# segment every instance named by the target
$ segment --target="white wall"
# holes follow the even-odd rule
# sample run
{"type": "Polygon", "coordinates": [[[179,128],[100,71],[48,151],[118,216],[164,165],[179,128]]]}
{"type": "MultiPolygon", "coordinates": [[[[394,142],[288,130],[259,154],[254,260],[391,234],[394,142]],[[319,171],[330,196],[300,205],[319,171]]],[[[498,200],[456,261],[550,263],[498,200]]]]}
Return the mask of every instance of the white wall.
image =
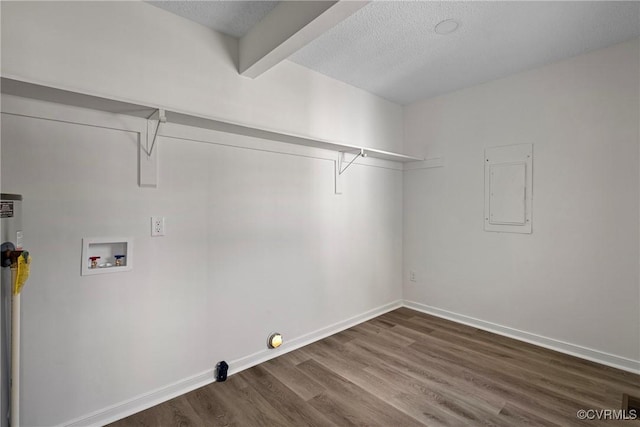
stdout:
{"type": "MultiPolygon", "coordinates": [[[[24,194],[25,244],[34,256],[32,276],[23,293],[22,421],[28,426],[101,422],[210,380],[215,363],[225,358],[234,371],[277,353],[265,350],[267,334],[276,330],[284,334],[286,347],[298,345],[400,304],[402,270],[402,174],[397,165],[380,167],[352,166],[343,181],[344,196],[334,195],[333,153],[163,124],[164,130],[196,140],[236,145],[247,149],[160,137],[159,189],[141,189],[137,185],[137,129],[145,126],[133,119],[4,97],[2,110],[103,126],[97,127],[2,114],[2,191],[24,194]],[[134,270],[130,273],[80,277],[82,237],[130,236],[134,238],[134,270]],[[167,237],[150,238],[150,215],[167,217],[167,237]],[[296,156],[254,150],[260,146],[296,156]],[[133,132],[118,127],[133,123],[133,132]]],[[[20,80],[321,139],[401,152],[403,134],[402,107],[287,61],[254,80],[237,75],[237,41],[142,2],[1,2],[2,76],[20,80]]]]}
{"type": "MultiPolygon", "coordinates": [[[[137,187],[137,133],[6,114],[17,111],[42,111],[75,119],[90,116],[95,123],[111,126],[118,117],[5,96],[2,119],[2,190],[24,194],[23,217],[25,244],[33,255],[32,275],[23,292],[22,421],[29,426],[54,425],[82,417],[203,373],[209,381],[216,362],[225,359],[237,370],[239,361],[249,362],[278,354],[266,350],[266,339],[272,331],[282,332],[288,345],[388,305],[401,300],[402,236],[402,171],[392,169],[354,165],[343,181],[345,195],[334,195],[333,162],[322,157],[323,150],[306,149],[305,157],[164,137],[159,138],[159,189],[137,187]],[[80,277],[82,237],[130,236],[134,238],[133,272],[80,277]],[[167,236],[150,238],[150,215],[166,216],[167,236]]],[[[184,129],[175,125],[166,131],[201,140],[241,145],[249,139],[208,131],[184,129]]],[[[265,146],[287,153],[287,145],[265,142],[265,146]]]]}
{"type": "Polygon", "coordinates": [[[22,2],[2,1],[0,5],[2,9],[2,75],[61,88],[167,108],[300,135],[391,151],[402,151],[402,109],[398,105],[285,60],[255,80],[239,76],[237,69],[237,39],[226,36],[143,2],[22,2]]]}
{"type": "Polygon", "coordinates": [[[445,167],[405,172],[404,199],[404,270],[416,269],[418,281],[404,280],[404,298],[422,308],[462,320],[494,327],[501,331],[631,368],[640,369],[639,218],[639,107],[640,63],[638,39],[548,66],[405,107],[406,152],[425,152],[428,157],[445,156],[445,167]],[[485,147],[533,142],[533,235],[483,232],[483,154],[485,147]]]}
{"type": "MultiPolygon", "coordinates": [[[[406,300],[612,354],[616,360],[640,360],[638,289],[638,197],[638,42],[628,43],[405,108],[405,147],[401,107],[286,61],[254,81],[236,75],[237,41],[139,2],[2,2],[2,75],[36,83],[164,107],[302,135],[389,150],[445,157],[445,168],[407,171],[404,178],[397,169],[353,166],[346,176],[343,196],[333,195],[333,163],[319,151],[260,141],[276,151],[301,154],[305,157],[161,137],[159,189],[137,188],[137,134],[133,132],[2,114],[2,191],[24,194],[25,240],[34,257],[32,276],[23,293],[23,418],[25,425],[52,425],[106,410],[111,414],[129,408],[118,404],[173,384],[176,392],[192,378],[205,378],[218,360],[253,362],[264,356],[267,333],[279,330],[288,342],[299,343],[400,300],[402,267],[418,271],[418,283],[404,282],[406,300]],[[520,142],[534,142],[533,235],[483,233],[483,148],[520,142]],[[135,239],[135,269],[129,273],[80,277],[81,237],[127,235],[135,239]],[[150,215],[167,217],[167,237],[149,238],[150,215]]],[[[67,116],[71,122],[89,115],[95,125],[119,120],[108,115],[14,99],[6,102],[41,113],[67,116]]],[[[167,127],[192,139],[256,148],[256,141],[209,132],[167,127]]]]}

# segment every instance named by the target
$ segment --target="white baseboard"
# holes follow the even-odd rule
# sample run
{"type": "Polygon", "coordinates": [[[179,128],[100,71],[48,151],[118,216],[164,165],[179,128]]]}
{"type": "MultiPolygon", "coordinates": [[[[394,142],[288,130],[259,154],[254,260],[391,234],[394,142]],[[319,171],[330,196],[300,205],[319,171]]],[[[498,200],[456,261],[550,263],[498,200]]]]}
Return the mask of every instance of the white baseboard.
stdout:
{"type": "MultiPolygon", "coordinates": [[[[76,427],[101,426],[116,421],[216,381],[214,368],[201,373],[138,396],[134,398],[100,410],[64,423],[59,426],[76,427]]],[[[279,348],[274,350],[264,350],[229,362],[229,376],[271,359],[302,347],[400,307],[403,305],[401,299],[325,327],[288,341],[279,348]]]]}
{"type": "Polygon", "coordinates": [[[212,369],[201,373],[166,386],[146,393],[124,402],[105,408],[99,410],[92,413],[61,424],[58,426],[75,427],[79,427],[102,426],[149,408],[198,388],[214,382],[215,371],[212,369]]]}
{"type": "Polygon", "coordinates": [[[394,310],[403,306],[402,300],[396,301],[336,323],[297,338],[295,338],[286,344],[274,350],[267,349],[234,361],[230,366],[229,373],[236,373],[269,360],[317,341],[359,324],[388,312],[394,310]]]}
{"type": "Polygon", "coordinates": [[[404,300],[404,306],[411,309],[494,333],[528,343],[602,364],[637,374],[640,374],[640,361],[626,358],[581,346],[508,327],[474,318],[445,310],[415,302],[404,300]]]}

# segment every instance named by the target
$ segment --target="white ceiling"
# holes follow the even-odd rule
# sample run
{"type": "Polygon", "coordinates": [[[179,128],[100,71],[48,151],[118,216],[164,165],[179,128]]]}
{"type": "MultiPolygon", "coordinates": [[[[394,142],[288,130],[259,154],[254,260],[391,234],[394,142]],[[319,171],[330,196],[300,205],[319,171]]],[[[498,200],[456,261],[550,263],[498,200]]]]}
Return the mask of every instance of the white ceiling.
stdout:
{"type": "MultiPolygon", "coordinates": [[[[504,2],[374,1],[347,18],[293,54],[289,59],[311,69],[401,104],[406,104],[485,82],[640,36],[640,2],[591,1],[504,2]],[[434,32],[435,25],[445,19],[454,19],[460,23],[458,30],[448,35],[439,35],[434,32]]],[[[153,4],[222,32],[238,37],[243,36],[279,2],[241,1],[172,1],[153,4]]]]}
{"type": "Polygon", "coordinates": [[[172,0],[170,1],[147,1],[151,4],[211,28],[219,32],[238,38],[244,35],[258,22],[280,2],[276,1],[208,1],[184,0],[180,1],[172,0]]]}

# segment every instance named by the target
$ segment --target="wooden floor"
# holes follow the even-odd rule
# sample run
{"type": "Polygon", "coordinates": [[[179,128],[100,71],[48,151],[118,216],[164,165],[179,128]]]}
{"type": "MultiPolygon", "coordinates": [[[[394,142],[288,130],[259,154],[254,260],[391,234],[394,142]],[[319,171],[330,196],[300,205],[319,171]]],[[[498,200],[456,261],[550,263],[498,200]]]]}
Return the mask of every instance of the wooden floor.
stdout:
{"type": "Polygon", "coordinates": [[[581,421],[575,416],[579,409],[620,409],[623,392],[640,397],[640,376],[586,361],[407,309],[402,308],[232,376],[225,382],[212,384],[112,424],[113,427],[144,426],[457,426],[467,425],[520,426],[593,426],[604,425],[639,426],[640,421],[581,421]]]}

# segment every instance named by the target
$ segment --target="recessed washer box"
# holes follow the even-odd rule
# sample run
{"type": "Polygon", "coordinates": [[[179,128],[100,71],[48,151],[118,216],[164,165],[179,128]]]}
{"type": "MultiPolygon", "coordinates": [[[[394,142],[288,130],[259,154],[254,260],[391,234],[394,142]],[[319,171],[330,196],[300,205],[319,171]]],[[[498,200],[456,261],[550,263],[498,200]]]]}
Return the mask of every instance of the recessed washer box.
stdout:
{"type": "Polygon", "coordinates": [[[81,276],[90,275],[123,272],[132,270],[133,266],[133,238],[111,237],[95,237],[93,238],[83,238],[82,261],[81,276]]]}

